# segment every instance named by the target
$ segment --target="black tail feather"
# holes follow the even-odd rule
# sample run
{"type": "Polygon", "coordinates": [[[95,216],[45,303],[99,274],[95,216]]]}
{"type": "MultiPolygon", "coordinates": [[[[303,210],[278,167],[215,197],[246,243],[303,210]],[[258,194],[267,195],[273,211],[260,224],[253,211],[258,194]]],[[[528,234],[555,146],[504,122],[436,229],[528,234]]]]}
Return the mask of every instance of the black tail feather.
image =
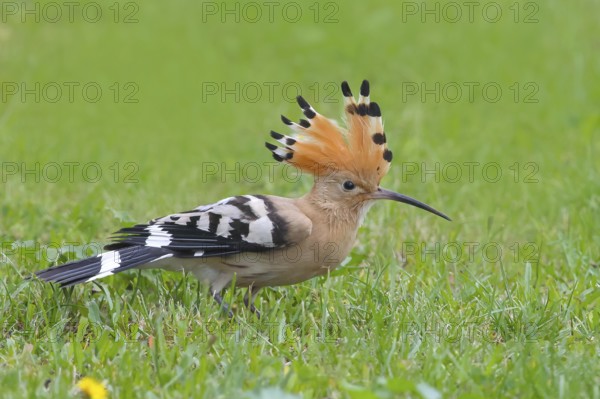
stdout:
{"type": "Polygon", "coordinates": [[[97,279],[152,262],[162,258],[172,256],[172,252],[161,248],[142,246],[130,246],[106,252],[97,256],[75,261],[62,265],[52,267],[35,273],[38,278],[45,281],[58,283],[65,287],[97,279]]]}

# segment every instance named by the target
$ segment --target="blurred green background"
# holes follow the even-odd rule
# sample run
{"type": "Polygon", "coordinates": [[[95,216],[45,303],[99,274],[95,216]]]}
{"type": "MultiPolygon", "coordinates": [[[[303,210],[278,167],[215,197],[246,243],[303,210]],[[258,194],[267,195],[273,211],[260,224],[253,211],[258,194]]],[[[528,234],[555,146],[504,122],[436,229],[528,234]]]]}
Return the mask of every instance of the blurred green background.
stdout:
{"type": "MultiPolygon", "coordinates": [[[[423,292],[432,292],[429,277],[457,276],[456,297],[469,290],[457,282],[463,272],[499,291],[508,290],[533,266],[536,293],[541,297],[553,291],[558,309],[585,321],[590,332],[598,333],[598,282],[600,203],[600,37],[598,1],[400,2],[197,2],[181,1],[41,3],[3,2],[0,26],[0,159],[2,165],[0,234],[12,257],[2,272],[5,287],[16,287],[27,272],[48,266],[49,261],[12,251],[11,242],[49,243],[102,241],[121,226],[248,192],[300,196],[310,187],[310,179],[286,183],[278,166],[273,178],[266,166],[261,179],[245,178],[242,168],[250,162],[271,163],[264,143],[271,129],[285,132],[278,115],[298,119],[301,115],[293,97],[301,93],[322,114],[338,120],[343,111],[339,82],[347,79],[356,94],[362,78],[371,81],[372,97],[382,108],[389,145],[394,153],[393,167],[381,185],[423,200],[454,218],[451,224],[404,205],[382,204],[372,209],[353,258],[398,268],[405,241],[427,245],[454,243],[496,243],[503,251],[502,262],[471,261],[463,251],[458,262],[408,253],[405,266],[408,274],[423,275],[423,292]],[[219,168],[216,176],[206,172],[216,164],[219,168]],[[581,302],[574,311],[570,297],[581,302]],[[74,165],[72,179],[67,165],[74,165]]],[[[566,373],[568,387],[588,394],[595,380],[579,387],[578,375],[593,366],[583,363],[566,373]]],[[[361,379],[356,371],[345,377],[369,387],[375,376],[403,374],[390,365],[361,379]]],[[[425,380],[444,393],[461,396],[444,377],[430,373],[425,380]]],[[[348,395],[341,387],[325,388],[315,382],[314,397],[348,395]]],[[[514,377],[501,394],[532,393],[514,377]]],[[[552,383],[536,393],[552,395],[558,385],[552,383]]],[[[552,370],[540,380],[556,378],[552,370]]],[[[558,325],[556,332],[568,329],[567,323],[558,325]]],[[[582,352],[574,351],[573,365],[582,352]]]]}

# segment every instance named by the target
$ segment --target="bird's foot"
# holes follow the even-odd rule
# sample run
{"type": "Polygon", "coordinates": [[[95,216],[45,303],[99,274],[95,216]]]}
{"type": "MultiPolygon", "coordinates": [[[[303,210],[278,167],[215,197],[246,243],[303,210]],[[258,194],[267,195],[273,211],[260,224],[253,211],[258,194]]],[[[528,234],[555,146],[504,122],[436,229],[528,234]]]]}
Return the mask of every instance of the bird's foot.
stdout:
{"type": "Polygon", "coordinates": [[[231,311],[231,307],[224,301],[220,293],[218,292],[213,292],[212,296],[215,300],[221,307],[221,309],[229,316],[227,317],[233,318],[234,316],[233,312],[231,311]]]}
{"type": "Polygon", "coordinates": [[[244,303],[247,308],[258,318],[256,319],[260,319],[261,315],[259,310],[257,309],[253,303],[250,303],[249,295],[247,293],[244,297],[244,303]]]}

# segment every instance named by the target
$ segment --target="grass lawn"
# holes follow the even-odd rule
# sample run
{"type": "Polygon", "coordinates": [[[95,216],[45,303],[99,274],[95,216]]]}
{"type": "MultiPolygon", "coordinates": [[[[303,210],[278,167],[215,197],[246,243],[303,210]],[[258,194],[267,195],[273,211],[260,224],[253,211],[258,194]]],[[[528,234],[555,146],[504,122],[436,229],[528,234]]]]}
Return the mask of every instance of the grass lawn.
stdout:
{"type": "Polygon", "coordinates": [[[397,2],[380,1],[262,2],[3,2],[0,12],[0,235],[0,382],[2,398],[76,397],[76,382],[86,376],[104,382],[111,398],[454,398],[501,397],[600,398],[600,72],[599,1],[397,2]],[[227,290],[227,301],[237,304],[235,319],[227,319],[192,276],[158,271],[129,272],[66,290],[26,278],[32,272],[71,259],[97,254],[112,232],[124,226],[243,193],[301,196],[310,188],[311,178],[291,179],[263,147],[270,129],[285,132],[278,115],[301,118],[294,97],[301,92],[322,114],[338,119],[342,112],[341,80],[347,80],[356,93],[363,77],[371,80],[372,98],[381,105],[394,162],[382,185],[422,200],[454,218],[451,223],[410,206],[382,202],[371,208],[349,259],[328,277],[261,292],[256,304],[264,317],[259,321],[241,306],[243,291],[227,290]]]}

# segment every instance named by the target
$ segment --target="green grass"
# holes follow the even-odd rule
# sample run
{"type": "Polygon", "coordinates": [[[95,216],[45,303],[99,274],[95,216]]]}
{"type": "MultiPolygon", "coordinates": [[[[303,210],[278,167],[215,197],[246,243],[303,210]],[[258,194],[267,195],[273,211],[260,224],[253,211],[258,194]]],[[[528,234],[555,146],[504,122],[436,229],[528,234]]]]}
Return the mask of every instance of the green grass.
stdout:
{"type": "MultiPolygon", "coordinates": [[[[104,14],[98,23],[86,22],[78,13],[71,24],[64,8],[62,22],[52,23],[3,13],[0,25],[0,159],[3,168],[0,204],[2,247],[0,282],[0,383],[3,398],[70,397],[80,376],[89,376],[105,382],[113,398],[233,397],[276,398],[287,394],[294,398],[501,397],[600,398],[600,289],[600,160],[599,1],[569,3],[552,0],[543,3],[499,1],[503,18],[494,24],[482,18],[480,2],[470,23],[466,7],[460,20],[452,23],[453,11],[440,2],[441,20],[406,13],[422,2],[321,2],[316,24],[313,2],[299,3],[303,17],[297,22],[286,22],[278,5],[271,23],[266,10],[256,23],[203,13],[203,7],[222,4],[193,2],[139,3],[139,10],[120,2],[119,22],[132,11],[138,23],[114,23],[113,2],[99,2],[104,14]],[[269,129],[282,130],[278,115],[301,116],[291,98],[297,86],[319,111],[334,118],[341,114],[341,93],[330,84],[348,80],[356,91],[361,79],[370,78],[373,96],[383,110],[389,144],[396,158],[382,185],[424,200],[454,218],[450,223],[411,207],[380,203],[371,210],[348,263],[327,277],[260,293],[257,303],[264,317],[259,322],[239,305],[234,320],[225,319],[193,277],[157,271],[131,272],[67,290],[23,279],[36,270],[90,253],[122,226],[246,192],[299,196],[310,187],[310,179],[286,183],[279,168],[255,182],[238,175],[206,176],[206,166],[223,163],[228,168],[272,161],[263,145],[269,129]],[[14,83],[35,86],[55,82],[65,90],[57,103],[48,102],[55,92],[8,95],[14,83]],[[89,81],[104,90],[99,102],[86,101],[80,89],[89,81]],[[441,95],[408,95],[406,90],[424,83],[434,91],[438,81],[441,95]],[[496,103],[479,90],[485,85],[503,89],[496,103]],[[238,81],[240,90],[222,98],[221,83],[233,89],[238,81]],[[69,102],[65,82],[79,83],[69,102]],[[466,84],[478,84],[473,101],[469,101],[466,84]],[[79,162],[71,180],[65,162],[79,162]],[[457,102],[452,90],[458,86],[466,90],[457,102]],[[52,163],[60,164],[63,174],[55,179],[52,163]],[[472,179],[467,175],[469,162],[477,162],[472,179]],[[456,163],[463,174],[452,183],[456,163]],[[96,183],[92,172],[99,168],[103,174],[96,183]],[[207,93],[216,83],[219,94],[207,93]],[[494,167],[503,173],[497,182],[494,167]],[[332,11],[334,21],[323,22],[332,11]]],[[[227,300],[240,305],[243,293],[229,290],[227,300]]]]}

